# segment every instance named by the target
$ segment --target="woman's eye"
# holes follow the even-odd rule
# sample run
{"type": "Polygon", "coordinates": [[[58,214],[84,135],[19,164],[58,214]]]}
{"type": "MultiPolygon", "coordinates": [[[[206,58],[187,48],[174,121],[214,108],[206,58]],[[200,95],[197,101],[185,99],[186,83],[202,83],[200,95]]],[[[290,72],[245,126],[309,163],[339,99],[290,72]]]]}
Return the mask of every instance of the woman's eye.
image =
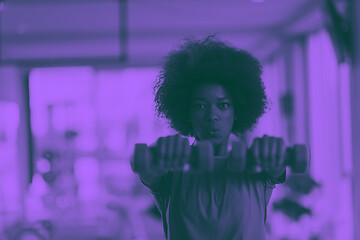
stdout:
{"type": "Polygon", "coordinates": [[[221,103],[220,105],[221,109],[226,109],[230,108],[230,104],[228,103],[221,103]]]}
{"type": "Polygon", "coordinates": [[[195,103],[194,108],[200,110],[205,109],[206,106],[203,104],[196,104],[195,103]]]}

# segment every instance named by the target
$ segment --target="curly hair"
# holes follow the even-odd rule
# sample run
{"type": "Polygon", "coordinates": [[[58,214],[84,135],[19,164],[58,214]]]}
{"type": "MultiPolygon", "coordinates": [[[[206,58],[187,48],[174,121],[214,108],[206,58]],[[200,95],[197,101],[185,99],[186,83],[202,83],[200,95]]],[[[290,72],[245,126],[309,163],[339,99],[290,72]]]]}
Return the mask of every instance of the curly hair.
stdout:
{"type": "Polygon", "coordinates": [[[184,43],[176,50],[171,51],[164,59],[160,73],[156,80],[154,87],[155,99],[155,109],[157,117],[165,118],[173,129],[185,136],[194,136],[191,125],[188,120],[190,112],[190,103],[192,92],[198,85],[209,83],[221,85],[231,96],[234,106],[235,121],[231,132],[235,134],[240,134],[252,129],[257,123],[260,116],[264,114],[267,108],[268,101],[265,91],[265,87],[261,77],[262,73],[262,67],[257,59],[245,50],[238,49],[226,42],[220,41],[212,35],[202,40],[197,40],[190,38],[186,38],[184,43]]]}

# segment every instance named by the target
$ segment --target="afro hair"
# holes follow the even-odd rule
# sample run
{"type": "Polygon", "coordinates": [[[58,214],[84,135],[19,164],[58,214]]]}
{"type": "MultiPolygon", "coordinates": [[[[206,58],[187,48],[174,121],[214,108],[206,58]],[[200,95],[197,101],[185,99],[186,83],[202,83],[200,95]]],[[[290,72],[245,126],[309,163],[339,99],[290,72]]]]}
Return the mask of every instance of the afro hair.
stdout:
{"type": "Polygon", "coordinates": [[[225,88],[227,92],[231,95],[234,105],[235,121],[231,132],[235,134],[240,134],[252,129],[256,124],[258,120],[265,112],[267,108],[268,101],[265,91],[265,87],[261,77],[262,75],[262,67],[257,59],[245,50],[238,49],[226,42],[218,40],[215,36],[211,35],[202,40],[198,40],[191,38],[186,38],[183,44],[176,50],[171,51],[164,59],[160,73],[156,80],[154,88],[155,98],[155,109],[157,117],[165,118],[174,130],[185,136],[194,136],[191,125],[188,120],[190,112],[190,103],[192,92],[198,86],[204,84],[218,84],[225,88]]]}

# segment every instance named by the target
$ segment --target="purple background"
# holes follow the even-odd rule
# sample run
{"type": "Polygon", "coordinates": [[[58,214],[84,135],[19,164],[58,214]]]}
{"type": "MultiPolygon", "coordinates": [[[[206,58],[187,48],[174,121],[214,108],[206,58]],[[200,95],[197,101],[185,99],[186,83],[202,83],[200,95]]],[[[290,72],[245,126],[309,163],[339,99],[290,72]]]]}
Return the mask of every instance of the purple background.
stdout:
{"type": "MultiPolygon", "coordinates": [[[[359,67],[360,51],[354,45],[352,58],[341,58],[341,47],[331,33],[332,23],[323,1],[305,0],[233,0],[227,1],[211,0],[155,1],[131,0],[127,2],[93,0],[35,1],[16,0],[0,3],[1,24],[0,79],[0,239],[6,239],[26,226],[36,227],[37,220],[49,219],[54,226],[53,239],[164,239],[161,222],[147,211],[153,204],[152,196],[131,170],[129,162],[136,142],[151,144],[159,137],[175,133],[164,122],[154,117],[152,84],[160,70],[161,58],[178,45],[185,36],[192,35],[199,38],[215,32],[219,38],[254,54],[263,63],[266,91],[271,100],[271,110],[262,117],[254,131],[248,133],[247,140],[266,134],[284,138],[288,144],[304,143],[310,145],[312,157],[310,174],[321,186],[297,200],[313,210],[312,216],[305,215],[296,222],[271,208],[271,203],[289,193],[285,186],[278,186],[274,192],[268,210],[268,239],[311,239],[311,235],[326,240],[359,239],[359,224],[360,180],[356,173],[360,170],[360,127],[355,124],[359,119],[359,67]],[[283,113],[281,100],[286,94],[293,96],[293,114],[290,118],[283,113]]],[[[342,0],[336,4],[339,13],[353,24],[353,40],[359,39],[360,34],[354,16],[360,14],[360,3],[342,0]],[[350,6],[352,16],[346,13],[345,6],[350,6]]]]}

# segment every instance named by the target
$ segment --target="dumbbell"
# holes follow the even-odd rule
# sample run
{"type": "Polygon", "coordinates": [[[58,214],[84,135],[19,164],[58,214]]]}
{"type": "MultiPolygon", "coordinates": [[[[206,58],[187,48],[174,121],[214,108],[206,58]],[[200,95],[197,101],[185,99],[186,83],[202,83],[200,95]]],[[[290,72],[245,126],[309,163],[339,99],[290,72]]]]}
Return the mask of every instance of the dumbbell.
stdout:
{"type": "MultiPolygon", "coordinates": [[[[248,149],[244,143],[240,142],[234,142],[232,146],[232,150],[230,154],[230,158],[228,160],[228,164],[227,168],[231,171],[237,172],[241,172],[246,171],[252,173],[258,173],[262,172],[262,169],[255,160],[253,154],[250,149],[248,149]]],[[[309,150],[307,145],[303,144],[296,144],[291,147],[287,147],[285,150],[284,162],[283,165],[291,168],[292,172],[297,173],[304,173],[307,171],[310,159],[310,155],[309,150]]]]}
{"type": "MultiPolygon", "coordinates": [[[[211,143],[203,142],[198,142],[198,146],[192,146],[189,158],[186,163],[179,171],[183,170],[184,171],[212,171],[214,167],[214,162],[213,149],[211,143]]],[[[149,147],[145,144],[139,143],[135,145],[135,149],[133,157],[131,161],[131,166],[134,172],[139,173],[143,172],[152,171],[163,170],[159,163],[158,159],[155,158],[156,154],[154,147],[149,147]]],[[[175,171],[174,169],[170,171],[175,171]]]]}
{"type": "MultiPolygon", "coordinates": [[[[229,155],[224,157],[214,156],[213,152],[213,147],[211,143],[207,141],[199,141],[196,146],[192,147],[189,159],[182,169],[177,169],[180,171],[210,171],[214,170],[214,165],[216,161],[227,161],[227,167],[230,171],[241,172],[247,171],[255,173],[261,173],[262,169],[254,163],[254,159],[251,155],[251,151],[241,142],[232,142],[232,150],[229,155]]],[[[160,168],[158,161],[154,156],[156,155],[153,147],[148,147],[146,144],[138,143],[135,147],[134,155],[131,161],[131,165],[134,172],[138,173],[150,171],[155,171],[160,168]]],[[[309,152],[306,145],[293,145],[295,146],[286,148],[284,166],[290,166],[291,170],[296,173],[303,173],[307,170],[309,159],[309,152]]],[[[170,171],[176,171],[175,169],[170,171]]]]}

